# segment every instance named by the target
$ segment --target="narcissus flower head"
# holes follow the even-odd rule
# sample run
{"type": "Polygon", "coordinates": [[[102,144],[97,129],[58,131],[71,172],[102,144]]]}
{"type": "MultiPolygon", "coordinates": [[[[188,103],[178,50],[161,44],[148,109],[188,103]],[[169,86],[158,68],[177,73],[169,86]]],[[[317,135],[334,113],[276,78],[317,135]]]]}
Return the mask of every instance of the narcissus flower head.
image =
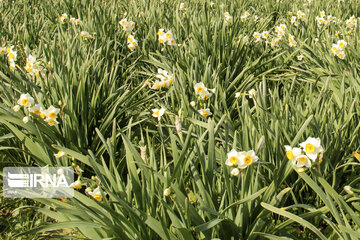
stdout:
{"type": "MultiPolygon", "coordinates": [[[[102,197],[99,187],[95,188],[93,191],[89,191],[88,194],[93,197],[96,201],[100,202],[102,199],[102,197]]],[[[105,191],[104,194],[106,194],[105,191]]]]}
{"type": "Polygon", "coordinates": [[[158,118],[159,122],[161,118],[165,112],[165,109],[163,108],[160,109],[156,108],[154,109],[152,109],[153,114],[152,115],[153,117],[158,118]]]}
{"type": "Polygon", "coordinates": [[[233,149],[228,153],[227,154],[227,159],[225,163],[226,165],[231,166],[237,166],[240,160],[240,157],[238,152],[234,149],[233,149]]]}
{"type": "Polygon", "coordinates": [[[238,165],[239,168],[243,169],[249,166],[255,162],[257,162],[259,158],[256,155],[254,151],[255,150],[251,150],[247,152],[240,152],[239,155],[240,161],[238,165]]]}
{"type": "Polygon", "coordinates": [[[25,94],[21,94],[20,99],[17,101],[17,105],[18,104],[25,107],[29,107],[34,103],[34,99],[30,96],[31,95],[27,93],[25,94]]]}
{"type": "Polygon", "coordinates": [[[203,117],[207,117],[212,115],[212,114],[209,108],[205,108],[207,109],[201,109],[198,111],[203,117]]]}
{"type": "Polygon", "coordinates": [[[304,142],[300,143],[300,147],[301,146],[308,157],[310,159],[313,161],[315,161],[319,153],[323,151],[323,149],[321,145],[321,141],[320,138],[307,137],[309,138],[304,142]]]}

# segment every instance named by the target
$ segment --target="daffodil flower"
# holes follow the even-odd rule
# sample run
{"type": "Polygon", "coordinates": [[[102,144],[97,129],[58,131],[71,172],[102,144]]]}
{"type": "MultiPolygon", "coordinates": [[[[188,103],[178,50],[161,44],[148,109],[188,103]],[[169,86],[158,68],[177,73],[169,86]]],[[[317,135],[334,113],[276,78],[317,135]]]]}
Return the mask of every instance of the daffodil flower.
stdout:
{"type": "Polygon", "coordinates": [[[239,162],[238,167],[241,169],[243,169],[249,166],[255,162],[257,162],[259,158],[256,156],[254,151],[252,150],[251,150],[247,152],[240,152],[239,155],[239,162]]]}
{"type": "Polygon", "coordinates": [[[46,111],[44,111],[45,114],[48,118],[52,119],[56,119],[58,114],[60,111],[60,109],[59,108],[55,108],[55,107],[51,105],[46,111]]]}
{"type": "Polygon", "coordinates": [[[240,160],[240,157],[238,152],[234,149],[233,149],[228,153],[227,154],[227,159],[225,163],[226,165],[231,166],[237,166],[240,160]]]}
{"type": "Polygon", "coordinates": [[[300,145],[303,149],[307,156],[313,161],[315,161],[317,157],[318,153],[322,152],[323,150],[323,149],[321,145],[321,140],[318,138],[308,137],[308,139],[304,142],[300,143],[300,145]]]}
{"type": "Polygon", "coordinates": [[[87,184],[83,183],[82,182],[79,178],[78,180],[74,182],[71,184],[70,183],[70,187],[74,187],[73,188],[78,190],[82,188],[82,186],[84,186],[87,184]]]}
{"type": "Polygon", "coordinates": [[[165,112],[165,109],[163,108],[159,109],[155,108],[156,109],[152,109],[153,114],[152,115],[153,117],[158,118],[159,122],[161,118],[165,112]]]}
{"type": "MultiPolygon", "coordinates": [[[[92,191],[88,192],[89,195],[93,197],[96,201],[100,202],[102,199],[101,191],[100,190],[98,186],[97,188],[96,188],[92,191]]],[[[106,195],[105,191],[104,194],[105,195],[106,195]]]]}
{"type": "Polygon", "coordinates": [[[295,156],[295,161],[293,161],[293,164],[297,166],[299,168],[303,167],[304,166],[310,168],[312,164],[309,158],[307,157],[309,156],[304,155],[300,155],[296,157],[295,156]]]}
{"type": "Polygon", "coordinates": [[[209,108],[205,109],[201,109],[198,111],[202,116],[206,118],[207,117],[212,115],[212,114],[209,108]]]}
{"type": "Polygon", "coordinates": [[[59,152],[55,154],[54,155],[56,159],[60,158],[65,155],[65,153],[61,151],[57,151],[59,152]]]}
{"type": "Polygon", "coordinates": [[[65,13],[63,13],[60,17],[60,22],[63,23],[64,23],[64,20],[68,18],[68,15],[65,13]]]}
{"type": "Polygon", "coordinates": [[[204,84],[205,83],[199,82],[201,83],[196,83],[194,86],[195,94],[197,95],[201,95],[203,91],[204,92],[208,90],[207,89],[204,84]]]}
{"type": "Polygon", "coordinates": [[[17,101],[17,105],[18,104],[25,107],[29,107],[34,103],[34,99],[30,96],[31,95],[27,93],[25,94],[21,94],[20,99],[17,101]]]}
{"type": "Polygon", "coordinates": [[[29,108],[29,112],[30,112],[36,115],[39,115],[43,110],[40,104],[35,104],[35,105],[29,108]]]}
{"type": "Polygon", "coordinates": [[[48,125],[53,126],[59,124],[59,123],[56,119],[52,118],[49,118],[49,117],[45,119],[45,122],[49,123],[48,124],[48,125]]]}

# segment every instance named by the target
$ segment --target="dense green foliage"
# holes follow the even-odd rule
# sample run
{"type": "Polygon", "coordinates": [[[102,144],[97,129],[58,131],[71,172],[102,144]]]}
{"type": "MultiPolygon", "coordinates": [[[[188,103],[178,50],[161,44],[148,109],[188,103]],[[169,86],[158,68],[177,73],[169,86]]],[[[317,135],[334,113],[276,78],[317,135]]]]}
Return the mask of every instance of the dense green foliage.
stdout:
{"type": "Polygon", "coordinates": [[[353,155],[360,147],[360,19],[356,18],[354,28],[346,22],[353,16],[360,17],[358,0],[338,1],[313,0],[311,4],[306,1],[249,1],[241,0],[210,3],[206,1],[184,1],[184,10],[179,9],[180,1],[52,0],[0,1],[0,44],[6,51],[0,54],[0,166],[74,166],[77,170],[76,178],[85,185],[70,199],[39,199],[24,202],[1,199],[2,209],[35,211],[20,216],[23,226],[14,228],[12,218],[0,222],[1,239],[38,239],[49,236],[56,238],[70,233],[56,230],[73,228],[78,238],[99,239],[360,239],[360,208],[358,196],[360,165],[353,155]],[[309,137],[319,138],[324,150],[310,168],[298,168],[287,158],[284,146],[296,147],[309,137]],[[22,106],[17,112],[13,110],[21,95],[28,92],[42,108],[54,107],[60,109],[54,127],[22,106]],[[259,159],[236,175],[232,173],[233,167],[226,165],[227,155],[233,149],[240,151],[254,150],[259,159]],[[119,22],[125,18],[136,23],[131,33],[138,43],[133,51],[128,48],[129,34],[119,22]],[[170,84],[155,88],[159,67],[175,78],[170,84]],[[158,29],[172,30],[175,46],[159,43],[158,29]],[[29,54],[36,57],[42,71],[36,76],[26,68],[29,54]],[[212,95],[205,101],[195,93],[194,86],[202,81],[212,95]],[[332,47],[340,40],[345,40],[344,56],[331,53],[332,47]],[[271,42],[278,37],[276,29],[281,23],[287,26],[284,35],[277,44],[271,42]],[[9,68],[11,58],[5,49],[12,46],[17,55],[14,69],[9,68]],[[98,187],[102,193],[98,202],[88,193],[98,187]],[[324,21],[329,21],[328,26],[319,23],[320,11],[325,11],[324,21]],[[269,36],[256,39],[253,33],[268,31],[269,36]],[[166,112],[158,118],[151,116],[161,107],[166,112]],[[210,108],[212,115],[204,116],[198,110],[210,108]],[[291,16],[298,16],[298,26],[291,23],[291,16]],[[224,21],[226,11],[232,16],[231,22],[224,21]],[[33,225],[26,224],[34,215],[37,220],[33,225]],[[70,17],[82,20],[78,25],[70,21],[70,17]],[[302,21],[297,13],[300,9],[305,16],[302,21]],[[53,156],[59,151],[66,154],[60,157],[53,156]],[[83,31],[89,32],[90,37],[82,37],[83,31]],[[353,193],[343,189],[351,185],[353,193]],[[247,10],[250,16],[241,20],[247,10]],[[59,17],[66,12],[68,17],[59,17]]]}

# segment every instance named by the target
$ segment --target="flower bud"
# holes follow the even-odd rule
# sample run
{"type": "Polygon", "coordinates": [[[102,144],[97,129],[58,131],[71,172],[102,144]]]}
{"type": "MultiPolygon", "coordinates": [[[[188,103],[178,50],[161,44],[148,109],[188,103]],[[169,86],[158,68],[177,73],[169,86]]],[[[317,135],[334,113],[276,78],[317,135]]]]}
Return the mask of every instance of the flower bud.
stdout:
{"type": "Polygon", "coordinates": [[[19,105],[15,105],[13,108],[14,111],[16,112],[20,110],[21,106],[19,105]]]}
{"type": "Polygon", "coordinates": [[[171,193],[171,189],[170,188],[166,188],[164,191],[164,196],[168,197],[171,193]]]}
{"type": "Polygon", "coordinates": [[[348,186],[348,185],[344,187],[345,192],[350,195],[354,195],[354,191],[353,193],[351,186],[348,186]]]}
{"type": "Polygon", "coordinates": [[[29,121],[29,117],[27,116],[25,116],[22,120],[25,124],[29,121]]]}
{"type": "Polygon", "coordinates": [[[231,175],[234,176],[238,176],[240,172],[241,171],[237,168],[235,168],[231,171],[231,175]]]}
{"type": "Polygon", "coordinates": [[[64,169],[61,168],[57,170],[57,174],[60,175],[64,174],[64,169]]]}

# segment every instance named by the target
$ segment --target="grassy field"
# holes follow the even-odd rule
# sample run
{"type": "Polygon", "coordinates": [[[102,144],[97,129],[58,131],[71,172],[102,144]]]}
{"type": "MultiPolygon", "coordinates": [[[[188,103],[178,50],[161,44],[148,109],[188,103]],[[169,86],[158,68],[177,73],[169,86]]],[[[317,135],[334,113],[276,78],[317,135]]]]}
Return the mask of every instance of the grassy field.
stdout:
{"type": "Polygon", "coordinates": [[[19,0],[0,2],[0,169],[12,166],[73,166],[75,170],[75,197],[66,199],[7,199],[0,194],[0,239],[284,239],[360,239],[360,154],[360,45],[360,2],[356,0],[335,1],[315,0],[231,1],[117,0],[19,0]]]}

